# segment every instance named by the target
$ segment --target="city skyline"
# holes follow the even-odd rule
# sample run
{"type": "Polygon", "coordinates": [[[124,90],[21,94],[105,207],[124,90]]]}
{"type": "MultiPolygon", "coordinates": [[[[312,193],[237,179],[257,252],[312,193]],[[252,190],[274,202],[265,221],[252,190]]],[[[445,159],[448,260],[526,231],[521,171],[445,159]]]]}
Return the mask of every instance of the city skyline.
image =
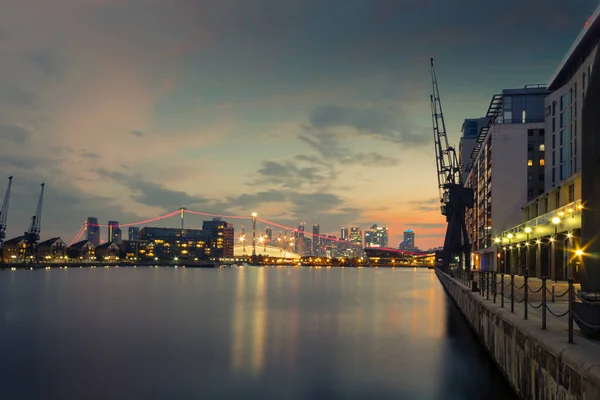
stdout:
{"type": "Polygon", "coordinates": [[[507,1],[502,10],[476,2],[460,0],[457,7],[440,2],[344,1],[291,3],[283,8],[270,1],[176,2],[142,2],[60,0],[55,2],[9,1],[0,18],[0,48],[6,61],[0,68],[0,170],[15,177],[6,237],[21,235],[34,212],[39,182],[47,182],[42,222],[42,237],[72,237],[88,216],[125,223],[153,217],[183,206],[208,213],[246,215],[254,211],[267,219],[289,226],[320,224],[320,232],[338,232],[341,226],[387,225],[390,231],[390,244],[399,242],[406,228],[419,229],[420,248],[436,247],[442,243],[446,223],[439,212],[430,126],[428,59],[436,56],[451,143],[457,146],[463,119],[483,116],[489,96],[503,89],[547,82],[597,2],[507,1]],[[440,14],[457,16],[434,24],[440,14]],[[523,32],[512,32],[515,25],[523,26],[523,32]],[[171,31],[168,38],[158,32],[171,31]]]}

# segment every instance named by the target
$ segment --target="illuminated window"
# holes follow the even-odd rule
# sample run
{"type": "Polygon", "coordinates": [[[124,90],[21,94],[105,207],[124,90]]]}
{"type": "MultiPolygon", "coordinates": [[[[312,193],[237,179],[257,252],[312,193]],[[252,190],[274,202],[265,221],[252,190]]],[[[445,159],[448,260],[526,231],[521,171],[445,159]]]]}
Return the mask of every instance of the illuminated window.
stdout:
{"type": "Polygon", "coordinates": [[[545,151],[545,144],[540,144],[539,147],[539,151],[545,151]]]}
{"type": "Polygon", "coordinates": [[[539,165],[542,166],[546,165],[545,164],[545,163],[544,159],[540,159],[539,161],[539,165]]]}
{"type": "Polygon", "coordinates": [[[529,159],[527,164],[529,167],[533,166],[533,160],[529,159]]]}

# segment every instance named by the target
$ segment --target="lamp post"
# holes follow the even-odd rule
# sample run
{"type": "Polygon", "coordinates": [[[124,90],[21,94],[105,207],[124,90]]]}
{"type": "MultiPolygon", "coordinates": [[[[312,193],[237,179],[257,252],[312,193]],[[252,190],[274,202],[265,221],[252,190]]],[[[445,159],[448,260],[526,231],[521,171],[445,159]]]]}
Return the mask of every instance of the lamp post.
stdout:
{"type": "Polygon", "coordinates": [[[554,262],[553,269],[554,281],[557,282],[557,278],[556,274],[557,270],[557,259],[558,259],[557,255],[558,247],[557,249],[558,242],[557,238],[558,230],[558,224],[560,224],[561,220],[559,217],[553,217],[551,222],[554,226],[554,235],[551,239],[552,245],[552,254],[554,262]]]}
{"type": "MultiPolygon", "coordinates": [[[[497,236],[494,240],[494,241],[496,245],[496,262],[500,261],[500,245],[501,239],[498,237],[497,236]]],[[[496,271],[498,271],[500,270],[499,265],[498,265],[496,269],[496,271]]],[[[504,272],[503,268],[500,272],[504,272]]]]}
{"type": "Polygon", "coordinates": [[[510,271],[509,271],[512,275],[512,268],[513,270],[512,263],[512,241],[513,235],[514,234],[510,233],[506,236],[509,240],[509,244],[508,249],[509,249],[508,254],[509,254],[508,258],[510,261],[510,271]]]}
{"type": "Polygon", "coordinates": [[[526,275],[529,275],[529,257],[530,259],[529,250],[530,252],[529,246],[530,232],[531,234],[532,230],[530,227],[526,227],[524,231],[525,231],[526,235],[526,239],[525,248],[526,246],[525,255],[525,269],[526,275]]]}
{"type": "Polygon", "coordinates": [[[256,255],[256,224],[257,214],[258,213],[254,212],[250,215],[252,216],[253,230],[253,234],[252,253],[252,257],[255,257],[256,255]]]}

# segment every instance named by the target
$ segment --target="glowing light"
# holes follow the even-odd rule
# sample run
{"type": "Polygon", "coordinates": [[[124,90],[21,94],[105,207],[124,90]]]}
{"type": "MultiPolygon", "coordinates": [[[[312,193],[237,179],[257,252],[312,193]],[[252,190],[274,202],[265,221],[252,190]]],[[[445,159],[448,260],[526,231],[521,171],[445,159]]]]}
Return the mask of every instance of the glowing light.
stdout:
{"type": "Polygon", "coordinates": [[[494,242],[495,240],[495,243],[500,243],[501,239],[500,241],[500,238],[495,238],[494,242]]]}
{"type": "Polygon", "coordinates": [[[510,233],[507,235],[508,239],[512,239],[513,238],[513,234],[510,233]]]}
{"type": "Polygon", "coordinates": [[[552,217],[552,223],[556,225],[560,223],[561,221],[562,220],[558,217],[554,217],[553,219],[552,217]]]}
{"type": "Polygon", "coordinates": [[[529,234],[533,231],[532,230],[530,227],[526,227],[525,230],[526,233],[529,234]]]}
{"type": "Polygon", "coordinates": [[[577,249],[575,252],[575,253],[577,256],[581,256],[583,255],[583,251],[581,249],[577,249]]]}

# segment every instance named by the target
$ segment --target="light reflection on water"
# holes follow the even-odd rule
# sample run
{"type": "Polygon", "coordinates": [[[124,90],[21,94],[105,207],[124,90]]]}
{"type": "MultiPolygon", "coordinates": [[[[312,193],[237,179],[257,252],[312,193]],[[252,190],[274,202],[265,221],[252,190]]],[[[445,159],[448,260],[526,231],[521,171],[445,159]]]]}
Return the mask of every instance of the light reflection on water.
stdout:
{"type": "Polygon", "coordinates": [[[390,269],[248,267],[227,269],[172,269],[168,268],[70,269],[42,271],[5,271],[0,273],[0,340],[5,344],[0,363],[0,373],[5,383],[0,391],[7,398],[112,398],[167,398],[360,399],[509,399],[514,398],[471,334],[465,322],[449,302],[435,275],[428,270],[390,269]]]}

